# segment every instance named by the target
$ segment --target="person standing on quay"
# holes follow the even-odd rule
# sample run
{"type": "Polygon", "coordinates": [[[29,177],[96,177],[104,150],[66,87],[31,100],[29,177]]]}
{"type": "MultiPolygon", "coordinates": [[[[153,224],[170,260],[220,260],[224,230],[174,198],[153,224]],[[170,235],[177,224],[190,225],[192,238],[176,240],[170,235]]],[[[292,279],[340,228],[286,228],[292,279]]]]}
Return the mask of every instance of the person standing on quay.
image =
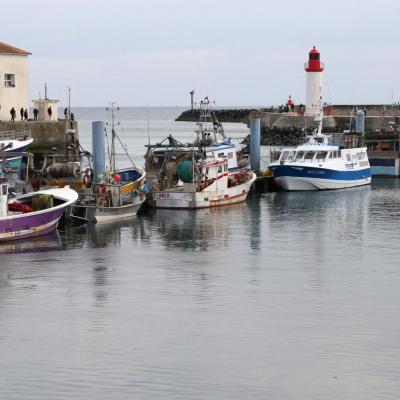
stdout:
{"type": "Polygon", "coordinates": [[[50,105],[47,110],[49,118],[50,121],[52,117],[52,109],[50,105]]]}
{"type": "Polygon", "coordinates": [[[23,114],[25,122],[26,121],[28,121],[28,111],[29,110],[25,109],[23,114]]]}
{"type": "Polygon", "coordinates": [[[21,122],[24,118],[24,108],[22,108],[21,107],[20,112],[21,122]]]}
{"type": "Polygon", "coordinates": [[[38,120],[38,116],[39,110],[36,108],[34,108],[33,111],[34,117],[34,121],[37,121],[38,120]]]}
{"type": "Polygon", "coordinates": [[[11,121],[14,122],[15,122],[16,112],[13,106],[12,109],[10,111],[11,117],[11,121]]]}

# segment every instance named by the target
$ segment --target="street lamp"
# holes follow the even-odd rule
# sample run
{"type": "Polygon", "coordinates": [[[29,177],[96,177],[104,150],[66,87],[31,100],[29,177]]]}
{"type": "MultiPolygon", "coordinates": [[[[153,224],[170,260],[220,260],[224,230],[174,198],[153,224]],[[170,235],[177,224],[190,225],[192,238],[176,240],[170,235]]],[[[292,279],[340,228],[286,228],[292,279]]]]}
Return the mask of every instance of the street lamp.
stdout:
{"type": "Polygon", "coordinates": [[[69,87],[67,87],[68,95],[68,118],[70,121],[71,113],[70,106],[71,92],[71,88],[69,87]]]}

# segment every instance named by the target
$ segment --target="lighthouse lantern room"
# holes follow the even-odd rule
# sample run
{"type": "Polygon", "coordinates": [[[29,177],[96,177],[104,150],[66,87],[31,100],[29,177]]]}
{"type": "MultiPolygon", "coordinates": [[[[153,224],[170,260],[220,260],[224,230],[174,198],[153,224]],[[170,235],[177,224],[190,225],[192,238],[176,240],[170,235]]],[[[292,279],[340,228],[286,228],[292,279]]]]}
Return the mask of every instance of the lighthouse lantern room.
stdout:
{"type": "Polygon", "coordinates": [[[305,69],[307,73],[306,86],[306,115],[319,115],[320,111],[322,94],[322,73],[324,69],[324,65],[320,60],[320,54],[318,50],[314,46],[309,53],[309,59],[307,63],[305,63],[305,69]]]}

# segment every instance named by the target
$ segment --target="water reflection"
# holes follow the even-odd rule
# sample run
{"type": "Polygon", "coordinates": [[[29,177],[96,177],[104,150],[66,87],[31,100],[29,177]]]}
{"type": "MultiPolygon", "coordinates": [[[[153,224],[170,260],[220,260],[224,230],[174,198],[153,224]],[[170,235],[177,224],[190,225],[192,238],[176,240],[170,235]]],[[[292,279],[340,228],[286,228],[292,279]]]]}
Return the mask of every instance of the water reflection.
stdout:
{"type": "Polygon", "coordinates": [[[229,239],[233,232],[236,225],[241,222],[248,223],[248,209],[245,203],[241,203],[234,206],[194,210],[157,210],[153,217],[152,225],[156,224],[158,231],[167,249],[177,248],[185,250],[193,250],[206,251],[211,247],[225,247],[229,245],[229,239]]]}
{"type": "Polygon", "coordinates": [[[149,238],[148,225],[145,219],[146,218],[138,217],[133,219],[129,219],[122,221],[117,221],[113,223],[101,224],[66,225],[61,232],[63,243],[65,247],[70,248],[95,247],[93,248],[117,247],[121,246],[124,236],[130,237],[134,240],[141,240],[149,238]]]}
{"type": "Polygon", "coordinates": [[[8,242],[0,243],[0,254],[32,253],[44,252],[56,250],[62,250],[63,246],[58,232],[57,230],[49,234],[27,239],[8,242]]]}
{"type": "Polygon", "coordinates": [[[368,222],[368,210],[371,194],[371,188],[368,186],[337,191],[321,192],[282,192],[271,194],[267,201],[271,212],[271,225],[278,229],[290,229],[292,234],[298,232],[305,239],[315,240],[319,244],[327,239],[336,240],[362,240],[368,222]]]}

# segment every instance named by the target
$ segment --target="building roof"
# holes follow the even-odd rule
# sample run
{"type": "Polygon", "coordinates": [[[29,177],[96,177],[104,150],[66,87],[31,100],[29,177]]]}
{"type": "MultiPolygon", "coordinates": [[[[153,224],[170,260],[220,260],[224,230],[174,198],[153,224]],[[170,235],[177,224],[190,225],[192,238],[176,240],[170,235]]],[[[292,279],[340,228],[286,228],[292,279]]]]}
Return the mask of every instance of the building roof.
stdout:
{"type": "Polygon", "coordinates": [[[0,42],[0,54],[7,54],[26,55],[31,55],[31,53],[22,49],[17,48],[2,42],[0,42]]]}

